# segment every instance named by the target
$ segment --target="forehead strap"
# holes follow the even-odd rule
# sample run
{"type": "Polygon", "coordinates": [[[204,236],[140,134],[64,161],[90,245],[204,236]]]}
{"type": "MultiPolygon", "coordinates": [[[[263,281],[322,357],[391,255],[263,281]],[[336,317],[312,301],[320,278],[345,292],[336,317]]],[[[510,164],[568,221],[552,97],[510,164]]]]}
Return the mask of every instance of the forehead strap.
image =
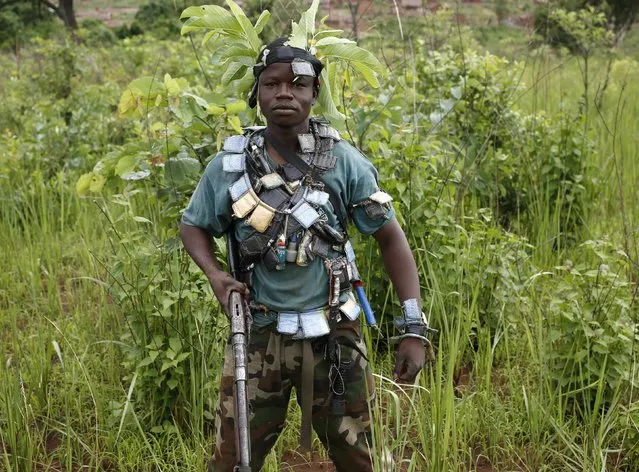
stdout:
{"type": "Polygon", "coordinates": [[[254,108],[257,104],[257,96],[259,77],[268,66],[275,63],[291,63],[292,71],[295,76],[306,76],[315,77],[315,87],[319,89],[319,77],[323,68],[323,65],[320,60],[305,49],[298,48],[285,45],[278,45],[274,48],[271,44],[263,49],[258,56],[257,62],[253,67],[253,73],[255,80],[248,101],[249,107],[254,108]]]}

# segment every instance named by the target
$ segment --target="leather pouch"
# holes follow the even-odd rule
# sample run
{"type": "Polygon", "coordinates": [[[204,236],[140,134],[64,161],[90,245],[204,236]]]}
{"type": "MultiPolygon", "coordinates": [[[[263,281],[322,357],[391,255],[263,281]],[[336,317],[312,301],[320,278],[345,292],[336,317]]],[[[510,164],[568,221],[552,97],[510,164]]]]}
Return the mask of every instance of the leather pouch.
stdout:
{"type": "Polygon", "coordinates": [[[230,153],[223,156],[223,170],[230,173],[237,172],[245,172],[245,157],[243,153],[230,153]]]}
{"type": "Polygon", "coordinates": [[[268,249],[269,237],[262,233],[254,232],[239,244],[240,267],[246,267],[253,263],[260,261],[264,252],[268,249]]]}
{"type": "Polygon", "coordinates": [[[389,212],[389,208],[387,204],[381,204],[377,202],[371,201],[367,201],[363,206],[368,217],[375,220],[387,217],[389,212]]]}
{"type": "Polygon", "coordinates": [[[249,176],[245,173],[236,181],[229,186],[229,191],[231,198],[234,202],[238,200],[251,188],[251,184],[249,176]]]}
{"type": "Polygon", "coordinates": [[[299,318],[302,332],[302,336],[304,339],[311,338],[315,338],[329,334],[330,330],[326,314],[324,310],[312,310],[312,311],[300,313],[299,318]]]}
{"type": "Polygon", "coordinates": [[[349,293],[348,298],[339,308],[342,313],[349,319],[353,321],[357,319],[361,311],[360,307],[357,302],[356,302],[352,293],[349,293]]]}
{"type": "Polygon", "coordinates": [[[297,334],[300,328],[299,323],[299,313],[292,313],[282,312],[278,314],[278,320],[276,329],[278,333],[283,334],[292,335],[297,334]]]}
{"type": "Polygon", "coordinates": [[[305,228],[307,229],[317,221],[320,217],[319,213],[309,204],[304,201],[300,201],[291,211],[291,215],[305,228]]]}
{"type": "Polygon", "coordinates": [[[276,251],[273,247],[268,247],[261,257],[262,262],[267,269],[267,270],[272,271],[276,270],[276,267],[279,261],[276,251]]]}
{"type": "Polygon", "coordinates": [[[273,173],[267,174],[261,177],[260,180],[265,188],[270,190],[284,185],[285,183],[281,176],[278,173],[274,172],[273,173]]]}
{"type": "Polygon", "coordinates": [[[278,208],[289,200],[289,196],[285,191],[280,188],[274,188],[272,189],[263,191],[260,195],[260,200],[264,203],[274,208],[278,208]]]}
{"type": "Polygon", "coordinates": [[[246,223],[256,230],[262,233],[268,229],[270,224],[272,221],[275,214],[275,209],[267,205],[260,201],[251,214],[246,223]]]}
{"type": "Polygon", "coordinates": [[[236,201],[232,204],[233,214],[238,218],[243,218],[253,210],[259,203],[259,199],[251,187],[247,192],[236,201]]]}
{"type": "Polygon", "coordinates": [[[316,255],[323,258],[327,258],[329,253],[330,247],[328,243],[324,240],[316,235],[312,237],[311,247],[311,251],[316,255]]]}

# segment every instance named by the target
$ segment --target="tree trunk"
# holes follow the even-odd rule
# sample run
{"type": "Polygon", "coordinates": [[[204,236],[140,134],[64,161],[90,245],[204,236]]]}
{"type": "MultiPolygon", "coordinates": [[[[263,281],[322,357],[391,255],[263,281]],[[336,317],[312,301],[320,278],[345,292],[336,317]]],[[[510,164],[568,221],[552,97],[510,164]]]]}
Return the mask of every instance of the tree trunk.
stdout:
{"type": "Polygon", "coordinates": [[[62,14],[65,25],[72,30],[76,30],[78,26],[74,11],[73,0],[60,0],[59,4],[59,8],[62,14]]]}
{"type": "Polygon", "coordinates": [[[59,0],[59,5],[55,5],[49,0],[40,0],[40,2],[53,11],[64,23],[66,27],[72,31],[74,31],[78,26],[74,11],[73,0],[59,0]]]}

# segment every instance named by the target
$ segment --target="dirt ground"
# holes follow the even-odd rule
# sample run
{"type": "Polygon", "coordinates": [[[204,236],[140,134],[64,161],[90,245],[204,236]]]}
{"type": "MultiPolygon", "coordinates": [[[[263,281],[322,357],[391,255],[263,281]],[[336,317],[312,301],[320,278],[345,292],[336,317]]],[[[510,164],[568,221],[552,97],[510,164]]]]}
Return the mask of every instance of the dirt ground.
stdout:
{"type": "Polygon", "coordinates": [[[296,452],[287,452],[282,455],[280,467],[282,472],[334,472],[335,469],[331,461],[324,461],[317,452],[313,452],[310,458],[308,458],[296,452]]]}
{"type": "Polygon", "coordinates": [[[102,21],[106,25],[110,27],[115,27],[120,26],[125,23],[130,23],[138,10],[138,7],[91,7],[89,4],[90,2],[86,0],[81,0],[76,5],[75,9],[78,22],[86,19],[90,19],[102,21]]]}

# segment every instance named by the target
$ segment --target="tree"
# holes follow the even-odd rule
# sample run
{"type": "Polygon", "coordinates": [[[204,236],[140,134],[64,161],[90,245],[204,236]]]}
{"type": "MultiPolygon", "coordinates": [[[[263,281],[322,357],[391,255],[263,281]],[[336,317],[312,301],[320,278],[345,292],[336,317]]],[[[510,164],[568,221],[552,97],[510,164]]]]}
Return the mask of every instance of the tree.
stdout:
{"type": "Polygon", "coordinates": [[[592,6],[606,13],[612,30],[615,35],[615,47],[620,45],[628,32],[639,15],[639,1],[635,0],[562,0],[560,5],[570,10],[582,9],[588,6],[592,6]]]}
{"type": "Polygon", "coordinates": [[[607,0],[610,9],[610,16],[613,23],[615,35],[615,45],[619,45],[623,40],[637,18],[639,14],[639,2],[636,0],[607,0]]]}
{"type": "Polygon", "coordinates": [[[67,28],[74,31],[78,26],[74,9],[73,0],[59,0],[57,5],[51,0],[10,0],[0,1],[0,10],[13,10],[13,14],[21,18],[20,22],[26,24],[45,18],[47,13],[49,12],[61,19],[67,28]],[[43,12],[43,9],[48,10],[48,12],[43,12]]]}
{"type": "Polygon", "coordinates": [[[67,28],[74,30],[78,27],[77,21],[75,15],[73,0],[60,0],[57,6],[48,0],[38,0],[43,4],[50,9],[62,20],[67,28]]]}

